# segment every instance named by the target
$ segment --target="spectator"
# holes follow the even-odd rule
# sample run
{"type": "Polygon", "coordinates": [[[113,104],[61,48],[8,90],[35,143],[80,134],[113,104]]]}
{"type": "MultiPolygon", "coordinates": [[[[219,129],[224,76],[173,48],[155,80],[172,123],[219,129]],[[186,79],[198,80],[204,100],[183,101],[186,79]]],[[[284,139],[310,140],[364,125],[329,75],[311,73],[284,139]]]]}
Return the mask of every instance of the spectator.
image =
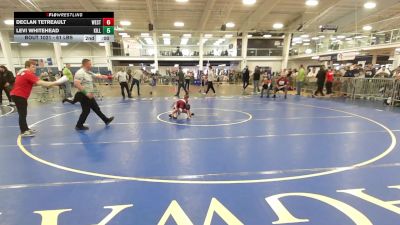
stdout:
{"type": "Polygon", "coordinates": [[[212,66],[209,66],[209,68],[207,76],[207,82],[208,80],[207,84],[208,86],[206,91],[205,94],[208,94],[209,90],[211,89],[214,93],[215,96],[216,92],[214,88],[213,83],[215,79],[215,74],[214,74],[212,66]]]}
{"type": "MultiPolygon", "coordinates": [[[[144,70],[142,69],[138,69],[140,70],[135,70],[133,75],[132,77],[132,81],[131,86],[129,91],[130,91],[131,94],[133,89],[136,83],[137,87],[137,92],[139,97],[140,95],[140,84],[144,70]]],[[[132,97],[132,94],[131,95],[132,97]]]]}
{"type": "Polygon", "coordinates": [[[347,68],[346,66],[346,71],[343,77],[355,77],[353,72],[350,68],[349,65],[347,68]]]}
{"type": "Polygon", "coordinates": [[[326,73],[326,84],[327,94],[330,95],[333,93],[332,90],[333,83],[334,79],[334,74],[331,68],[329,67],[328,71],[326,73]]]}
{"type": "Polygon", "coordinates": [[[376,73],[376,75],[383,77],[390,77],[391,73],[389,69],[388,70],[384,64],[376,73]]]}
{"type": "Polygon", "coordinates": [[[185,87],[184,83],[185,81],[184,76],[184,72],[182,71],[182,67],[179,66],[179,70],[177,74],[178,78],[178,85],[177,92],[175,96],[179,98],[181,88],[183,88],[183,89],[187,95],[188,93],[188,92],[185,87]]]}
{"type": "Polygon", "coordinates": [[[315,78],[317,74],[316,70],[314,67],[312,68],[311,69],[307,75],[308,78],[315,78]]]}
{"type": "Polygon", "coordinates": [[[8,68],[4,66],[0,66],[0,105],[2,105],[2,93],[4,89],[4,91],[9,101],[9,105],[14,105],[14,104],[10,95],[10,93],[12,89],[15,82],[15,78],[12,72],[7,69],[8,68]]]}
{"type": "Polygon", "coordinates": [[[192,75],[190,71],[188,71],[185,75],[185,87],[188,92],[190,88],[190,83],[191,77],[192,75]]]}
{"type": "Polygon", "coordinates": [[[261,74],[260,68],[257,66],[256,65],[255,70],[253,74],[253,85],[254,85],[253,89],[253,93],[256,94],[258,92],[260,92],[259,85],[260,78],[261,74]]]}
{"type": "Polygon", "coordinates": [[[367,65],[365,69],[365,78],[373,78],[375,76],[376,72],[376,71],[372,64],[367,64],[367,65]]]}
{"type": "Polygon", "coordinates": [[[73,75],[70,69],[70,64],[66,64],[62,72],[63,76],[65,76],[69,79],[68,80],[64,85],[64,97],[69,99],[73,97],[72,96],[71,90],[72,84],[74,80],[73,75]]]}
{"type": "Polygon", "coordinates": [[[322,66],[317,74],[317,89],[314,94],[313,97],[319,95],[317,94],[321,94],[321,96],[324,96],[323,90],[326,78],[326,72],[324,66],[322,66]]]}
{"type": "Polygon", "coordinates": [[[296,85],[297,95],[301,95],[301,90],[303,86],[305,79],[305,70],[303,65],[301,65],[299,69],[298,73],[296,77],[296,85]]]}
{"type": "Polygon", "coordinates": [[[243,93],[245,93],[245,91],[249,84],[250,76],[250,72],[248,68],[248,66],[246,66],[242,73],[243,87],[243,93]]]}

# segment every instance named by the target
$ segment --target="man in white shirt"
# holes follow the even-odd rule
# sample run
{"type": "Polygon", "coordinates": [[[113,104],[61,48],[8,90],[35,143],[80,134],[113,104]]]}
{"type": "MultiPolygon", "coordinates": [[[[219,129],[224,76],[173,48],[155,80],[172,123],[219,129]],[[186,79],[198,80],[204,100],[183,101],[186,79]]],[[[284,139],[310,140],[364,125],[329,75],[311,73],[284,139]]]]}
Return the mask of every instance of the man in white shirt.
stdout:
{"type": "Polygon", "coordinates": [[[378,75],[383,74],[385,78],[386,77],[390,77],[391,73],[389,69],[388,70],[384,64],[376,73],[378,75]]]}
{"type": "Polygon", "coordinates": [[[214,74],[212,66],[209,66],[207,77],[207,84],[208,86],[205,94],[209,94],[208,93],[211,88],[212,90],[213,91],[215,95],[216,93],[216,92],[214,88],[213,83],[215,79],[215,74],[214,74]]]}
{"type": "Polygon", "coordinates": [[[133,76],[131,85],[130,89],[130,93],[132,92],[133,88],[135,85],[136,83],[137,87],[137,92],[139,97],[140,95],[140,81],[142,77],[143,73],[142,69],[138,70],[135,70],[133,76]]]}
{"type": "Polygon", "coordinates": [[[127,73],[122,69],[120,69],[119,73],[118,71],[115,77],[117,78],[120,84],[121,89],[121,93],[124,100],[125,100],[125,89],[129,98],[133,98],[131,96],[131,92],[129,91],[128,82],[128,78],[129,80],[127,73]]]}

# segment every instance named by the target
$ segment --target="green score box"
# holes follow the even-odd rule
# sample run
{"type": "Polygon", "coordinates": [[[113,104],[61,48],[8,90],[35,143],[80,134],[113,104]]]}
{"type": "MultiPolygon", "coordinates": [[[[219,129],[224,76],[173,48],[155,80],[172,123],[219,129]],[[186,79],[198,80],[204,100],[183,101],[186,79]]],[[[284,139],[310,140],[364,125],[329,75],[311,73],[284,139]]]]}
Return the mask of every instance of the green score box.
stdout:
{"type": "Polygon", "coordinates": [[[114,34],[114,27],[112,26],[103,26],[103,34],[114,34]]]}

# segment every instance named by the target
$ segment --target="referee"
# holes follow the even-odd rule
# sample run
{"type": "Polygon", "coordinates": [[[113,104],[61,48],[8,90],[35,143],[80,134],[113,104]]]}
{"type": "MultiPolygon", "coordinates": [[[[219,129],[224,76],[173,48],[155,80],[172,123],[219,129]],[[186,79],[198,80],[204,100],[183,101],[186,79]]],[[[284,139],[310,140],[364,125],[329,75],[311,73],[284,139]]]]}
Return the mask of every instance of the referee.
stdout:
{"type": "Polygon", "coordinates": [[[94,97],[93,92],[94,88],[93,83],[93,78],[104,79],[108,79],[108,76],[102,75],[97,75],[91,72],[92,64],[91,60],[87,59],[82,59],[82,68],[77,71],[75,75],[74,82],[75,87],[78,89],[74,99],[80,102],[82,108],[82,112],[80,116],[76,126],[76,130],[80,131],[89,129],[89,127],[84,126],[85,121],[90,113],[90,110],[92,110],[103,120],[106,125],[109,125],[114,119],[114,117],[107,118],[101,111],[94,97]]]}

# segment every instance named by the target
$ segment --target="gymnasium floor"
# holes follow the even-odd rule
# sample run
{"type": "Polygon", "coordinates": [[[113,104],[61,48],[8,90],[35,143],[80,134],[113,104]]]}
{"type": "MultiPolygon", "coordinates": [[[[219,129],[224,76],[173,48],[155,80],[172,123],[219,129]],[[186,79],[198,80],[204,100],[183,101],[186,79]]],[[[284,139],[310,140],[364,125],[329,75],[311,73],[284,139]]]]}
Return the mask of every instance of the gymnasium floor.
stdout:
{"type": "Polygon", "coordinates": [[[136,99],[131,101],[122,101],[118,98],[110,98],[101,102],[101,108],[106,115],[114,115],[116,119],[111,126],[105,127],[92,112],[87,122],[91,129],[84,133],[75,132],[74,127],[80,112],[80,106],[57,103],[30,107],[28,121],[39,133],[36,138],[18,140],[17,114],[8,107],[2,107],[0,122],[0,200],[0,225],[114,225],[148,225],[165,224],[192,225],[209,224],[216,225],[229,224],[264,225],[268,224],[359,225],[400,225],[400,207],[393,205],[400,202],[400,156],[397,142],[400,132],[400,113],[395,109],[385,108],[380,104],[334,101],[291,96],[285,101],[281,96],[275,100],[254,96],[203,98],[197,96],[190,100],[195,115],[192,120],[169,120],[168,114],[173,98],[136,99]]]}

